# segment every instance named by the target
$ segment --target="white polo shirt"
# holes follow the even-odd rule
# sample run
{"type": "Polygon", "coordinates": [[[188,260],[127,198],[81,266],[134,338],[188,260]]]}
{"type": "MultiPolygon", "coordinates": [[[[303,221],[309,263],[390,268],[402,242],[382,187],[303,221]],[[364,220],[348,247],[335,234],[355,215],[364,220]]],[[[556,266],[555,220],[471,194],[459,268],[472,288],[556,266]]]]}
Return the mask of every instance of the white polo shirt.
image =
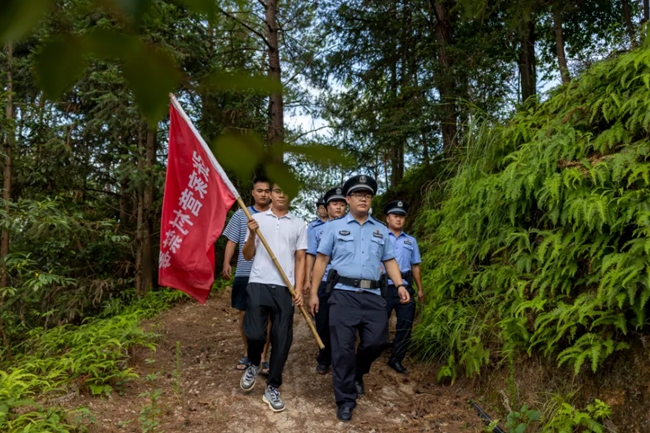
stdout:
{"type": "MultiPolygon", "coordinates": [[[[295,251],[300,250],[306,250],[308,245],[305,222],[290,212],[279,218],[270,210],[252,215],[259,225],[259,230],[264,237],[292,285],[295,285],[295,251]]],[[[258,236],[255,237],[255,254],[249,279],[249,283],[257,283],[287,286],[258,236]]],[[[251,232],[247,230],[246,240],[251,232]]]]}

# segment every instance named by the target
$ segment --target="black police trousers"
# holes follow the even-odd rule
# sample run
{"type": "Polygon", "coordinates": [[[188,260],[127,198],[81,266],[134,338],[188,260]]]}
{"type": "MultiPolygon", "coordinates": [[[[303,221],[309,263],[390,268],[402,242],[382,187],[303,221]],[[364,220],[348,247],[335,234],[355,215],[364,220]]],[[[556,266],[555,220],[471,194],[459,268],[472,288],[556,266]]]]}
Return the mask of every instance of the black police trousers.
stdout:
{"type": "Polygon", "coordinates": [[[329,306],[328,302],[329,296],[325,292],[326,286],[326,282],[321,282],[318,289],[319,305],[319,311],[315,314],[316,329],[319,336],[325,345],[325,349],[320,349],[316,358],[318,364],[329,366],[331,365],[331,347],[330,340],[329,317],[329,306]]]}
{"type": "Polygon", "coordinates": [[[287,360],[293,337],[293,321],[294,311],[293,300],[286,286],[253,283],[249,283],[247,287],[247,307],[244,318],[243,327],[248,343],[248,356],[251,363],[258,367],[261,362],[261,356],[266,340],[269,315],[271,320],[271,337],[270,372],[267,384],[279,388],[282,383],[282,373],[287,360]]]}
{"type": "Polygon", "coordinates": [[[369,372],[372,362],[379,357],[388,340],[388,332],[385,299],[375,294],[338,290],[334,290],[329,300],[330,312],[330,341],[332,348],[332,376],[334,392],[337,406],[356,407],[357,392],[354,383],[355,379],[360,379],[369,372]],[[360,337],[360,342],[355,354],[357,331],[360,337]]]}
{"type": "Polygon", "coordinates": [[[388,321],[394,308],[397,320],[395,337],[393,343],[393,349],[389,362],[402,362],[405,356],[409,346],[411,337],[412,326],[415,314],[415,293],[413,288],[409,286],[407,288],[411,298],[408,304],[401,304],[397,288],[393,285],[389,285],[386,298],[387,303],[386,307],[387,317],[388,321]]]}

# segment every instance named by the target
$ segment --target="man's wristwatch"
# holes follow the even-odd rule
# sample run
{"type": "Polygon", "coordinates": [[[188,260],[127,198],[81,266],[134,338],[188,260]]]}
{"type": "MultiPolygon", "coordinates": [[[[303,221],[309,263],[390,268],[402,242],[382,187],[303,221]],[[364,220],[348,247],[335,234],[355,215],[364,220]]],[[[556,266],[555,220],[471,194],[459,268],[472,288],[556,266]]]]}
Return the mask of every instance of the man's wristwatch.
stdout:
{"type": "Polygon", "coordinates": [[[397,288],[401,287],[407,288],[407,285],[405,284],[399,284],[401,285],[397,285],[396,288],[399,289],[397,288]]]}

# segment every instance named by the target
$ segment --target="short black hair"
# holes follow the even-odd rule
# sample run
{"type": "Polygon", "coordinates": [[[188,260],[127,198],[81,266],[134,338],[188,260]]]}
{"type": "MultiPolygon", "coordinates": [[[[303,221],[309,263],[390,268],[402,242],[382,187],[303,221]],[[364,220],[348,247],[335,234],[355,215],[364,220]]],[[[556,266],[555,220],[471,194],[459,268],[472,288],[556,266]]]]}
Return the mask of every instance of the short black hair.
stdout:
{"type": "Polygon", "coordinates": [[[253,180],[253,188],[256,184],[261,183],[268,183],[270,188],[272,185],[270,181],[267,177],[263,176],[256,176],[253,180]]]}

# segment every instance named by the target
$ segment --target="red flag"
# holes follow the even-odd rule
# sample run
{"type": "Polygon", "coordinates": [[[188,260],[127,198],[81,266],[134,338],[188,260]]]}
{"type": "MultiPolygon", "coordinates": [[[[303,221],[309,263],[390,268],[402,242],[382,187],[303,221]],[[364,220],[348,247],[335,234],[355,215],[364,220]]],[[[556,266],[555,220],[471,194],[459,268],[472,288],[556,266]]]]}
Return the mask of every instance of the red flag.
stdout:
{"type": "Polygon", "coordinates": [[[181,290],[203,304],[208,297],[214,278],[214,243],[222,232],[228,211],[239,195],[212,154],[208,147],[174,97],[172,95],[170,109],[169,150],[161,222],[159,266],[159,284],[181,290]]]}

